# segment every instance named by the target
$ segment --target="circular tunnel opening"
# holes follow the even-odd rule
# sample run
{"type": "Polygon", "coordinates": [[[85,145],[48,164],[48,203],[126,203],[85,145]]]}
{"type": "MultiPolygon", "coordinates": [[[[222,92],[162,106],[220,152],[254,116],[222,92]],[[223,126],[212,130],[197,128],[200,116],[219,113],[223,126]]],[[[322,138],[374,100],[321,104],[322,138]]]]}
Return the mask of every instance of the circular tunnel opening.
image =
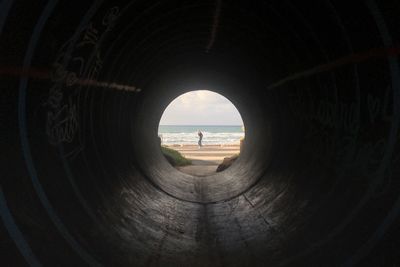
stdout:
{"type": "MultiPolygon", "coordinates": [[[[164,91],[158,92],[158,97],[149,93],[143,101],[147,104],[142,106],[138,114],[147,114],[135,125],[142,125],[140,132],[135,139],[140,140],[134,148],[137,157],[143,159],[138,164],[144,176],[157,188],[172,196],[186,201],[206,203],[229,199],[247,190],[256,183],[260,176],[268,167],[272,145],[270,140],[272,136],[273,122],[269,120],[269,116],[260,114],[260,103],[245,91],[237,90],[238,86],[232,86],[232,79],[221,83],[221,75],[216,78],[213,83],[209,82],[209,76],[198,78],[198,72],[193,72],[193,79],[189,79],[191,84],[194,80],[204,88],[218,88],[214,91],[204,90],[198,90],[190,92],[184,89],[176,88],[176,79],[172,79],[171,86],[166,82],[162,80],[164,91]],[[206,165],[194,165],[173,167],[165,156],[163,147],[162,138],[169,148],[187,155],[189,159],[206,165]],[[172,117],[165,122],[192,124],[197,111],[202,115],[194,120],[198,125],[160,125],[166,110],[174,102],[184,104],[177,109],[172,110],[172,117]],[[199,129],[203,134],[203,146],[199,147],[199,129]],[[184,144],[176,144],[176,139],[167,138],[180,138],[184,144]],[[159,129],[151,134],[145,129],[159,129]],[[176,118],[183,113],[189,116],[182,118],[176,118]],[[198,105],[199,109],[192,112],[194,105],[198,105]],[[261,136],[265,138],[261,141],[254,142],[261,136]],[[162,127],[168,133],[159,133],[162,127]],[[246,129],[246,139],[242,138],[246,129]],[[224,158],[228,158],[222,165],[224,158]],[[232,158],[231,162],[225,163],[232,158]],[[172,131],[172,135],[167,135],[172,131]]],[[[188,88],[185,82],[180,88],[188,88]]]]}
{"type": "Polygon", "coordinates": [[[166,160],[179,171],[192,175],[202,177],[214,174],[225,170],[235,163],[244,147],[245,127],[241,116],[234,104],[225,97],[215,92],[208,90],[194,90],[182,94],[176,98],[167,106],[162,115],[158,127],[158,134],[161,144],[160,149],[166,160]]]}

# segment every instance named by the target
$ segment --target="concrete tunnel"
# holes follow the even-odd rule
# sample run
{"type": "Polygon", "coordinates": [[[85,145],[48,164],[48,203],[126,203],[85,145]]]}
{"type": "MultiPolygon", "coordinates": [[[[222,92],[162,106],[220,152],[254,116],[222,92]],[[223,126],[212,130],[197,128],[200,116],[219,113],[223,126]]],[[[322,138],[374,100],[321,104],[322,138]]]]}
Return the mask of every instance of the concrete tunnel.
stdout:
{"type": "Polygon", "coordinates": [[[4,0],[0,3],[1,164],[0,203],[0,266],[399,266],[400,157],[399,140],[400,105],[399,28],[400,2],[392,0],[382,1],[371,0],[347,2],[329,0],[315,1],[142,1],[32,1],[4,0]],[[178,94],[204,87],[227,97],[240,111],[246,127],[246,140],[239,159],[227,170],[212,176],[197,177],[179,172],[169,165],[160,152],[156,128],[164,109],[178,94]]]}

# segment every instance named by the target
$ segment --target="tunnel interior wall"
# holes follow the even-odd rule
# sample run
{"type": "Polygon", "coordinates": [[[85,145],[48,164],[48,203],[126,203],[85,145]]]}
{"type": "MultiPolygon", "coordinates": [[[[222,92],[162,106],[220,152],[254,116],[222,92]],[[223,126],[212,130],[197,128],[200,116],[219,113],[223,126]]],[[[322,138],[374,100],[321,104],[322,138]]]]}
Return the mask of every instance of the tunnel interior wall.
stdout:
{"type": "Polygon", "coordinates": [[[4,1],[0,3],[0,64],[2,147],[0,195],[0,260],[7,266],[57,266],[267,266],[387,266],[398,264],[399,166],[400,71],[398,61],[399,20],[400,6],[396,1],[362,1],[349,4],[330,1],[299,3],[289,0],[280,2],[170,1],[166,2],[138,1],[97,2],[92,3],[4,1]],[[175,171],[162,157],[157,138],[157,127],[163,110],[180,93],[199,88],[212,90],[229,98],[240,111],[246,126],[245,148],[237,163],[220,174],[201,179],[175,171]]]}

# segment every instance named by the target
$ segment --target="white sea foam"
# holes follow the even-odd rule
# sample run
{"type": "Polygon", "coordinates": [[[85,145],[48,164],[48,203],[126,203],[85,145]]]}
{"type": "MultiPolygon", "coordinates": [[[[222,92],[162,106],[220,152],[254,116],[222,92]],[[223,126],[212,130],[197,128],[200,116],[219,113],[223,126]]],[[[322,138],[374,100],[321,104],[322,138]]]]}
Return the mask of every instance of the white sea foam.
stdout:
{"type": "MultiPolygon", "coordinates": [[[[212,144],[226,144],[239,143],[241,138],[244,137],[244,133],[217,133],[203,132],[203,139],[202,141],[203,145],[212,144]]],[[[199,138],[196,131],[191,133],[160,133],[160,137],[162,138],[162,144],[197,144],[199,138]]]]}
{"type": "Polygon", "coordinates": [[[201,130],[203,134],[203,138],[202,143],[205,145],[210,144],[226,144],[239,143],[241,138],[245,135],[242,127],[240,126],[197,126],[181,126],[177,125],[169,126],[161,126],[160,124],[158,134],[162,139],[162,143],[167,145],[174,144],[197,144],[199,139],[197,132],[199,130],[201,130]]]}

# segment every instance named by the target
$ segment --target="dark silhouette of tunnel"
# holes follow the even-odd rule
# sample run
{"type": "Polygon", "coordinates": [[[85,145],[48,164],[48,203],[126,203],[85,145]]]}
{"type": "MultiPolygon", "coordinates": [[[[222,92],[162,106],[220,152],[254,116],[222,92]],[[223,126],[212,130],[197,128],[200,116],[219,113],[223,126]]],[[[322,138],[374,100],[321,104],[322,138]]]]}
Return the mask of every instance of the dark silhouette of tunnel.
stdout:
{"type": "Polygon", "coordinates": [[[400,87],[399,50],[400,3],[394,0],[382,1],[221,1],[24,1],[2,0],[0,4],[1,163],[0,204],[0,266],[395,266],[399,265],[400,156],[399,145],[400,87]],[[240,157],[230,169],[212,176],[195,177],[175,171],[162,156],[157,137],[158,122],[165,107],[188,88],[210,88],[230,99],[240,112],[246,125],[246,140],[240,157]]]}

